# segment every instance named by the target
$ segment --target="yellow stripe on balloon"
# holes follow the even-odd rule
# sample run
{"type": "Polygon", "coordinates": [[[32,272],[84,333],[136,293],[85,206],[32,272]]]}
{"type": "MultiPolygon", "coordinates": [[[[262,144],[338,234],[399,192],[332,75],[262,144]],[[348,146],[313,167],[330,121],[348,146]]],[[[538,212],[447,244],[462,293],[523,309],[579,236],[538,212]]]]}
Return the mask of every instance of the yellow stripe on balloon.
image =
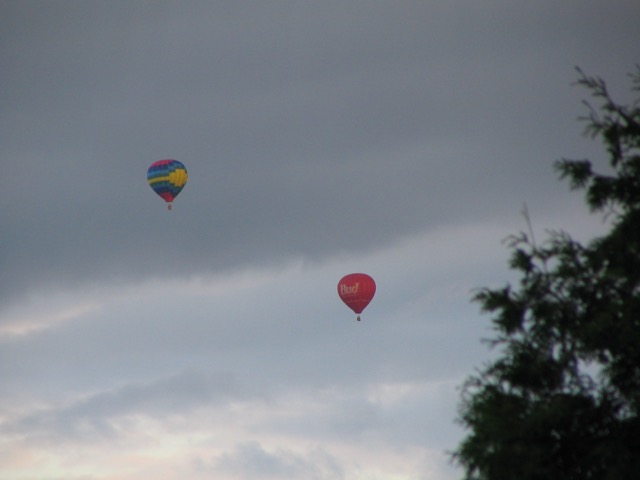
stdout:
{"type": "Polygon", "coordinates": [[[170,175],[166,175],[168,176],[161,176],[155,177],[148,179],[148,183],[151,185],[155,183],[166,181],[170,181],[170,175]]]}

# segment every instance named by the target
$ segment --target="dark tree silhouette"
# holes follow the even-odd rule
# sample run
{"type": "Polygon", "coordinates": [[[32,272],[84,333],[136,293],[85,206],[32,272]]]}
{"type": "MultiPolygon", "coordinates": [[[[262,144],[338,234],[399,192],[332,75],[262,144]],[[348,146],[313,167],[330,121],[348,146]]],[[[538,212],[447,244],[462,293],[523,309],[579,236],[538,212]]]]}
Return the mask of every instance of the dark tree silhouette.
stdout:
{"type": "MultiPolygon", "coordinates": [[[[584,190],[587,204],[591,211],[604,213],[610,222],[609,232],[582,245],[565,232],[551,232],[545,242],[538,245],[530,234],[522,233],[510,239],[511,257],[509,266],[519,274],[519,284],[496,289],[481,289],[474,298],[492,317],[495,337],[489,342],[499,349],[498,357],[464,383],[458,418],[467,431],[466,436],[453,453],[453,461],[463,467],[466,480],[509,480],[640,479],[640,252],[640,99],[626,106],[615,102],[602,79],[589,76],[578,69],[577,84],[587,89],[596,101],[596,107],[587,101],[586,134],[603,142],[611,167],[606,174],[595,172],[589,160],[560,160],[555,165],[561,179],[567,179],[573,189],[584,190]]],[[[632,92],[640,92],[640,69],[630,75],[632,92]]]]}

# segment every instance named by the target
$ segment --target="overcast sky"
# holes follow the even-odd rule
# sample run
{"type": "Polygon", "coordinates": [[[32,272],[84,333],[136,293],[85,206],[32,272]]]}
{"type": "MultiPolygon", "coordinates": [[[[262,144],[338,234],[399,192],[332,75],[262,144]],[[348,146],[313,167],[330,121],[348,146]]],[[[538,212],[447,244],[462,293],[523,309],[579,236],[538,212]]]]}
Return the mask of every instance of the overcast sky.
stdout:
{"type": "Polygon", "coordinates": [[[582,136],[585,92],[574,85],[577,67],[607,80],[616,99],[630,99],[628,74],[639,61],[638,24],[640,5],[635,1],[284,1],[1,1],[0,13],[0,480],[181,480],[185,479],[452,480],[463,475],[447,456],[465,434],[455,422],[461,383],[494,354],[480,340],[491,335],[490,321],[470,299],[475,288],[513,281],[503,238],[526,228],[521,211],[526,202],[539,241],[548,229],[564,229],[579,239],[589,239],[607,227],[585,210],[581,195],[556,178],[552,165],[558,158],[589,158],[602,167],[607,161],[599,144],[582,136]],[[145,182],[148,165],[165,157],[181,160],[189,171],[189,181],[170,212],[145,182]],[[376,279],[378,292],[359,323],[336,294],[338,279],[351,272],[366,272],[376,279]]]}

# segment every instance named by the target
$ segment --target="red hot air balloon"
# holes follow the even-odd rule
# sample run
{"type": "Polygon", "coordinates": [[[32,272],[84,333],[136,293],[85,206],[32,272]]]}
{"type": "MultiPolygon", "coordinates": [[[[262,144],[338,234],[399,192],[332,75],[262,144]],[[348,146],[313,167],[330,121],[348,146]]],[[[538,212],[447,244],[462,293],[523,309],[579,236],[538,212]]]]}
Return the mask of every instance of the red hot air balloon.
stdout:
{"type": "Polygon", "coordinates": [[[344,303],[357,314],[357,321],[361,320],[360,315],[365,308],[370,302],[374,296],[376,289],[375,281],[368,275],[361,273],[353,273],[345,276],[340,280],[337,286],[338,294],[344,303]]]}

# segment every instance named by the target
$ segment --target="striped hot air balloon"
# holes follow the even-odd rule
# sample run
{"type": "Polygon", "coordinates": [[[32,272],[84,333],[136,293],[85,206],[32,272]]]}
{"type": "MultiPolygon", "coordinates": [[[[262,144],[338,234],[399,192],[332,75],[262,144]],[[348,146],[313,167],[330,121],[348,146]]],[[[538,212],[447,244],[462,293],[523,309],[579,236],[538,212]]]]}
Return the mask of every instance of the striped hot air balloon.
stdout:
{"type": "Polygon", "coordinates": [[[171,210],[173,201],[181,191],[187,182],[188,176],[185,166],[180,162],[173,159],[167,159],[154,162],[149,168],[147,172],[147,179],[149,184],[154,191],[168,203],[168,209],[171,210]]]}

